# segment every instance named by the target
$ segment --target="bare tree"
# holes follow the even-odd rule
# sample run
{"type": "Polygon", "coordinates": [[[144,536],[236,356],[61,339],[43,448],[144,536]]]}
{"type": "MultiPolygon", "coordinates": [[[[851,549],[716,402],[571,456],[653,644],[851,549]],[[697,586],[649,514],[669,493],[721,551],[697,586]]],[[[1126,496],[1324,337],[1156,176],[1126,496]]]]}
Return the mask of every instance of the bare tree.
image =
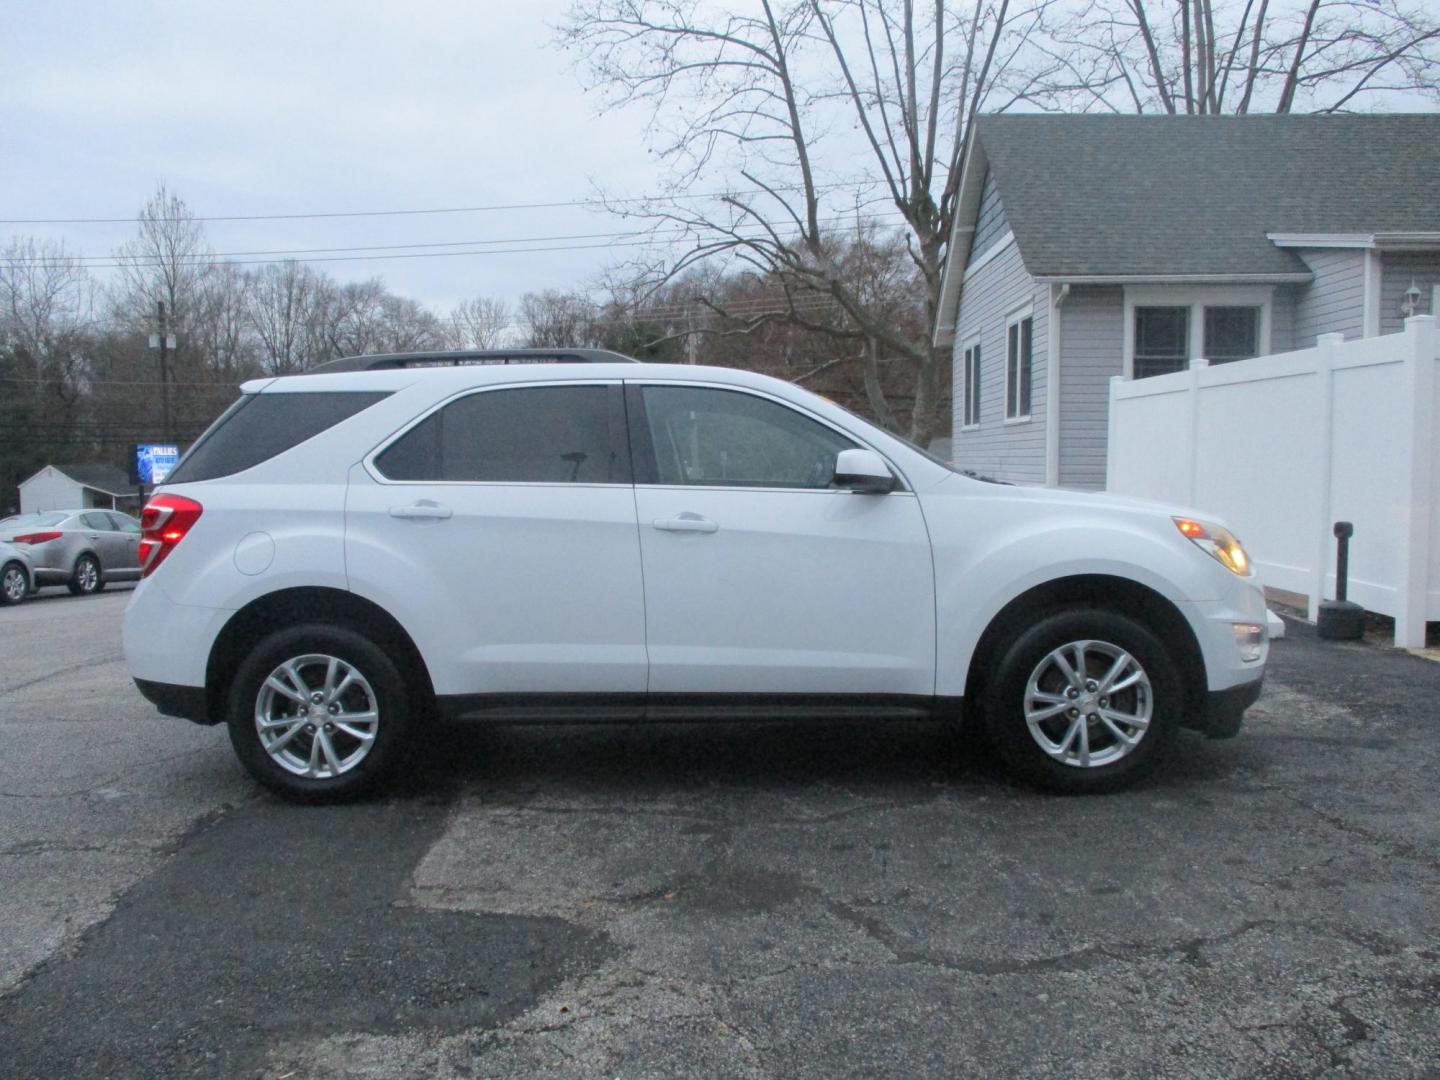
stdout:
{"type": "Polygon", "coordinates": [[[524,344],[529,347],[550,348],[591,346],[599,344],[598,312],[595,304],[584,294],[553,291],[546,291],[539,293],[526,293],[520,301],[520,319],[524,344]]]}
{"type": "Polygon", "coordinates": [[[178,328],[191,316],[191,303],[198,295],[211,268],[211,252],[202,224],[184,200],[161,183],[137,216],[137,235],[116,249],[117,283],[114,294],[118,314],[146,326],[153,322],[156,301],[165,301],[168,316],[178,328]]]}
{"type": "Polygon", "coordinates": [[[93,285],[83,265],[58,242],[16,237],[0,251],[0,512],[13,506],[13,485],[43,463],[50,448],[72,448],[78,438],[90,376],[90,325],[93,303],[93,285]]]}
{"type": "Polygon", "coordinates": [[[194,345],[194,330],[208,278],[213,269],[212,254],[201,223],[182,198],[171,192],[162,182],[137,216],[137,235],[114,252],[118,267],[112,295],[114,317],[139,333],[159,331],[157,305],[164,305],[167,332],[175,336],[176,348],[157,350],[157,373],[160,384],[160,428],[167,437],[172,437],[176,416],[186,416],[190,409],[188,388],[203,381],[203,358],[194,345]]]}
{"type": "Polygon", "coordinates": [[[1433,102],[1440,101],[1440,24],[1434,4],[1387,0],[1082,0],[1054,13],[1043,47],[1052,68],[1027,91],[1027,99],[1043,107],[1196,114],[1351,110],[1373,104],[1384,95],[1404,91],[1433,102]]]}
{"type": "Polygon", "coordinates": [[[307,348],[307,365],[342,356],[445,348],[447,338],[442,321],[417,302],[391,294],[379,278],[340,285],[325,275],[318,279],[309,332],[312,344],[307,348]]]}
{"type": "Polygon", "coordinates": [[[218,387],[226,390],[258,372],[258,354],[251,318],[253,277],[232,263],[224,262],[214,266],[204,280],[190,324],[193,346],[201,358],[199,366],[218,387]]]}
{"type": "Polygon", "coordinates": [[[468,349],[491,349],[500,347],[507,336],[511,321],[508,304],[501,298],[477,296],[457,304],[451,313],[446,331],[448,344],[453,348],[468,349]]]}
{"type": "Polygon", "coordinates": [[[61,242],[16,237],[0,253],[0,340],[10,348],[22,351],[42,365],[59,342],[75,336],[89,319],[93,302],[93,285],[82,263],[68,253],[61,242]]]}
{"type": "Polygon", "coordinates": [[[726,333],[751,333],[776,320],[834,335],[854,362],[863,365],[869,411],[883,422],[923,442],[942,429],[948,402],[941,392],[949,353],[930,347],[928,324],[938,303],[942,259],[955,203],[959,162],[972,118],[981,108],[1002,108],[1031,89],[1017,62],[1046,9],[1048,0],[984,0],[952,9],[942,0],[925,7],[881,0],[762,0],[757,14],[738,14],[702,8],[688,0],[577,0],[559,32],[563,43],[579,53],[589,81],[605,90],[607,104],[648,104],[656,152],[671,167],[669,195],[642,206],[615,204],[616,211],[652,218],[684,247],[680,255],[657,262],[652,278],[659,283],[701,260],[723,258],[775,284],[776,303],[769,310],[720,311],[726,333]],[[869,298],[874,288],[853,276],[861,265],[843,258],[858,230],[869,228],[881,220],[905,250],[926,316],[902,327],[869,298]],[[903,410],[887,394],[884,369],[898,365],[906,372],[903,410]],[[717,175],[734,189],[713,201],[694,197],[700,180],[714,186],[717,175]],[[844,315],[838,324],[815,313],[837,309],[844,315]],[[844,160],[838,173],[823,165],[844,160]]]}
{"type": "Polygon", "coordinates": [[[323,284],[318,273],[294,260],[264,265],[251,275],[246,307],[249,323],[258,341],[261,366],[267,374],[282,375],[303,371],[312,361],[312,351],[316,345],[314,326],[318,306],[322,301],[323,284]]]}

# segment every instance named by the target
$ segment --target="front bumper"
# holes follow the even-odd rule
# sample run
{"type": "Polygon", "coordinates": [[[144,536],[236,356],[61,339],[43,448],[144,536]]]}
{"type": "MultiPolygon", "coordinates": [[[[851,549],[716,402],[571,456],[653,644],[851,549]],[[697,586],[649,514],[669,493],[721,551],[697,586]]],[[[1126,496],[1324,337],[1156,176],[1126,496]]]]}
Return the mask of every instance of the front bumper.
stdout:
{"type": "Polygon", "coordinates": [[[1229,738],[1235,736],[1241,728],[1244,712],[1259,698],[1263,683],[1263,673],[1251,682],[1239,684],[1220,690],[1209,691],[1205,694],[1202,707],[1195,726],[1211,739],[1229,738]]]}

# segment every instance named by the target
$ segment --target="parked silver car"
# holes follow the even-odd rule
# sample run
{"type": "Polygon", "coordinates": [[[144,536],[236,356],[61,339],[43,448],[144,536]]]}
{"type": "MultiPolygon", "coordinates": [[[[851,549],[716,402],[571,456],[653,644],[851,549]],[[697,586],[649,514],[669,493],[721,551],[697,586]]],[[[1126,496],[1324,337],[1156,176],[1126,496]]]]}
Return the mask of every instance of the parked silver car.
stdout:
{"type": "Polygon", "coordinates": [[[21,546],[0,542],[0,605],[11,605],[19,603],[34,589],[34,576],[28,551],[21,546]]]}
{"type": "Polygon", "coordinates": [[[100,591],[110,581],[137,580],[140,576],[138,549],[141,531],[138,521],[125,514],[110,510],[91,509],[87,510],[63,510],[24,514],[0,520],[0,540],[20,548],[29,558],[32,567],[34,588],[50,584],[66,584],[73,594],[82,595],[100,591]]]}

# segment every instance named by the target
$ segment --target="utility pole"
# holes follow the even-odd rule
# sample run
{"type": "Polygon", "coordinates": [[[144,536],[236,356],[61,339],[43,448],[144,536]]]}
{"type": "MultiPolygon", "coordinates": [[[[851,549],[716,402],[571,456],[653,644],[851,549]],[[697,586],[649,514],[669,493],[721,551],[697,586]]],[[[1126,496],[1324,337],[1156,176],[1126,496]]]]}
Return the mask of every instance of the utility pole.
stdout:
{"type": "Polygon", "coordinates": [[[173,440],[169,374],[169,350],[175,346],[175,338],[168,333],[167,316],[164,300],[156,302],[157,334],[150,335],[150,347],[158,350],[161,388],[163,437],[167,442],[173,440]]]}

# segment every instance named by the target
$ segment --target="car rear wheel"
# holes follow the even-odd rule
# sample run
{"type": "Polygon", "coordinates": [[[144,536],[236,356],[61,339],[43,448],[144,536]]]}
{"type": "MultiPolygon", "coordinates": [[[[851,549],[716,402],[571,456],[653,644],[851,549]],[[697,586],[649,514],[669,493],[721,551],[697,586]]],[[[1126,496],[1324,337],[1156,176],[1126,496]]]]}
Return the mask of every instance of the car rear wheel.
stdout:
{"type": "Polygon", "coordinates": [[[96,557],[86,554],[77,559],[68,586],[70,593],[77,595],[88,595],[104,590],[105,582],[101,567],[96,557]]]}
{"type": "Polygon", "coordinates": [[[990,739],[1011,769],[1024,779],[1046,789],[1074,793],[1095,793],[1119,790],[1143,778],[1162,760],[1180,727],[1184,705],[1181,680],[1166,648],[1147,627],[1124,615],[1103,609],[1083,608],[1052,614],[1019,635],[1006,651],[985,694],[985,719],[990,739]]]}
{"type": "Polygon", "coordinates": [[[28,578],[22,566],[16,563],[9,563],[0,572],[0,604],[12,605],[20,603],[28,593],[28,578]]]}
{"type": "Polygon", "coordinates": [[[346,627],[318,624],[280,631],[258,643],[241,664],[230,690],[227,717],[232,745],[244,766],[260,783],[290,800],[308,802],[337,801],[354,797],[374,787],[394,767],[406,735],[411,709],[403,678],[391,659],[374,642],[346,627]]]}

